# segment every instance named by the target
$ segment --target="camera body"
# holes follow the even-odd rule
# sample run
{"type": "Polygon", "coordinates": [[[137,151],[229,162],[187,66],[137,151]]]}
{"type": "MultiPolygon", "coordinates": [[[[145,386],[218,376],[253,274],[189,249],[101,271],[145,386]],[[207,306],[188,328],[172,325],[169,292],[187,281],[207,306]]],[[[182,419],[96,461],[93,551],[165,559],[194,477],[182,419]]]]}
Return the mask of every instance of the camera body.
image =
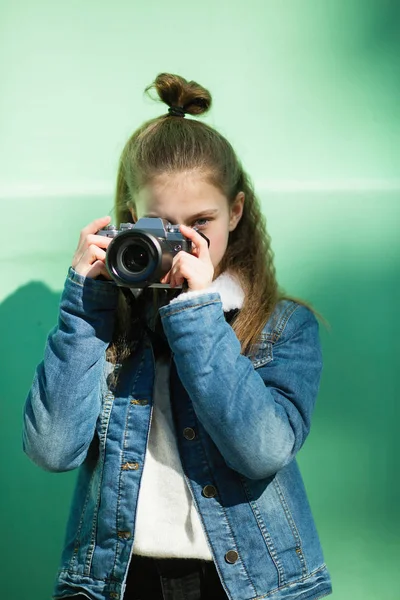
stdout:
{"type": "Polygon", "coordinates": [[[192,242],[181,234],[179,225],[173,225],[166,220],[156,217],[145,217],[140,219],[135,223],[121,223],[119,230],[111,224],[97,232],[97,235],[113,238],[106,251],[106,267],[114,281],[120,286],[138,289],[148,287],[170,288],[169,284],[161,284],[160,280],[171,268],[173,259],[178,252],[183,251],[191,253],[192,249],[192,242]]]}

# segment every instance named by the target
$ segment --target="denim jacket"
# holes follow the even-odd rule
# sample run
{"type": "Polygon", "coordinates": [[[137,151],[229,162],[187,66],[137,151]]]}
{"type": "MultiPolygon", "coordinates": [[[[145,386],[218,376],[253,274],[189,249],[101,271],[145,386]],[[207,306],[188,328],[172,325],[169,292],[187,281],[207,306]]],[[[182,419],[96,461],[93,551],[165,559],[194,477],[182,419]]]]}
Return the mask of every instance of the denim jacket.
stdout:
{"type": "MultiPolygon", "coordinates": [[[[207,292],[160,308],[164,331],[172,352],[170,386],[171,404],[184,474],[199,515],[221,581],[229,600],[254,600],[267,597],[273,600],[315,600],[331,593],[331,583],[296,457],[310,430],[310,422],[319,386],[322,364],[318,322],[310,310],[293,301],[281,300],[263,330],[260,342],[247,357],[241,353],[240,343],[225,317],[218,292],[207,292]]],[[[105,353],[112,337],[118,293],[115,283],[84,278],[70,267],[61,299],[58,325],[49,333],[43,360],[38,366],[24,409],[23,446],[28,456],[43,469],[59,472],[79,468],[54,595],[58,600],[81,593],[94,600],[122,599],[134,541],[136,509],[151,420],[154,376],[154,355],[150,339],[145,337],[134,354],[121,365],[116,386],[110,383],[110,374],[116,366],[107,361],[105,353]]]]}

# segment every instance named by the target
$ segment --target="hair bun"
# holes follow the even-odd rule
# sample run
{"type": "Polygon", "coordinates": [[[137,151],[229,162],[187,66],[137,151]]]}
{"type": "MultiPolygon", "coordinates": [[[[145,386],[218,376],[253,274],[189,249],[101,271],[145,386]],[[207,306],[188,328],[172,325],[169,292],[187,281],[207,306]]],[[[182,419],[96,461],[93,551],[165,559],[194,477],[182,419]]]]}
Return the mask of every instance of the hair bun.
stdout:
{"type": "Polygon", "coordinates": [[[193,115],[198,115],[207,112],[211,105],[212,99],[209,91],[194,81],[188,81],[182,77],[174,74],[166,73],[160,73],[156,78],[152,84],[145,88],[146,94],[150,89],[155,88],[160,99],[169,106],[179,106],[183,107],[186,113],[193,115]]]}

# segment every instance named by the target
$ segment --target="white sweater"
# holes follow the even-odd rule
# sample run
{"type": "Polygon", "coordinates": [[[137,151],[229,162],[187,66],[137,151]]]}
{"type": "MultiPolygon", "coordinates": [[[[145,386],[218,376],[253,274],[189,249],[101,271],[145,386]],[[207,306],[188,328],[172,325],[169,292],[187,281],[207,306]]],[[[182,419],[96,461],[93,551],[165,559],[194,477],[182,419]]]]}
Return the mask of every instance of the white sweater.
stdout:
{"type": "MultiPolygon", "coordinates": [[[[178,449],[170,403],[169,390],[169,358],[161,358],[156,363],[153,405],[153,412],[148,445],[139,494],[135,528],[135,535],[133,553],[145,556],[162,557],[197,558],[205,560],[212,560],[210,549],[188,485],[184,475],[178,449]]],[[[239,282],[231,275],[224,273],[211,283],[209,289],[198,292],[188,292],[181,294],[171,302],[179,302],[189,297],[212,291],[219,291],[224,311],[240,308],[243,304],[244,294],[239,282]]]]}

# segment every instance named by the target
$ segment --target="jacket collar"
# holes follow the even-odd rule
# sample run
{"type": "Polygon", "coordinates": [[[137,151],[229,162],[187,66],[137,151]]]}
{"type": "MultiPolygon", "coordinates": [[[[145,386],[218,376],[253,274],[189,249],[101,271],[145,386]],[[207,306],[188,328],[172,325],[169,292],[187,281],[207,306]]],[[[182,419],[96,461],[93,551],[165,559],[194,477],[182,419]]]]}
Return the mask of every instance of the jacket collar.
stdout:
{"type": "Polygon", "coordinates": [[[244,300],[244,292],[238,279],[233,273],[224,272],[213,281],[208,288],[200,290],[194,290],[180,293],[169,302],[172,303],[178,303],[204,294],[217,292],[220,296],[224,312],[238,311],[242,307],[244,300]]]}
{"type": "MultiPolygon", "coordinates": [[[[225,271],[212,282],[208,288],[201,290],[182,292],[172,299],[167,297],[163,298],[161,303],[162,305],[169,302],[179,302],[190,298],[208,293],[219,293],[221,300],[224,312],[236,311],[242,308],[244,301],[245,294],[237,276],[235,274],[225,271]]],[[[131,288],[130,290],[136,299],[144,291],[141,289],[135,289],[131,288]]]]}
{"type": "Polygon", "coordinates": [[[232,273],[224,272],[215,279],[210,286],[210,287],[202,292],[219,292],[224,312],[228,312],[233,310],[242,308],[244,301],[245,294],[237,276],[232,273]]]}

